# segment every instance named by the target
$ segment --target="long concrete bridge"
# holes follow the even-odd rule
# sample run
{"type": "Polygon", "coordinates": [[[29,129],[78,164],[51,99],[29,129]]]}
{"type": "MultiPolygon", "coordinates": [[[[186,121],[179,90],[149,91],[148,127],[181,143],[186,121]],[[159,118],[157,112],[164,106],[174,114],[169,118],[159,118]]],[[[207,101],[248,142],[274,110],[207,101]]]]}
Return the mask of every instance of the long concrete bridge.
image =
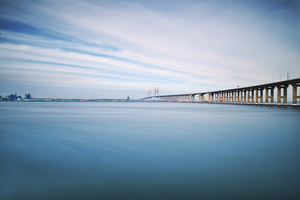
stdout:
{"type": "Polygon", "coordinates": [[[242,104],[267,105],[288,105],[287,101],[288,95],[288,87],[292,85],[292,94],[290,94],[292,97],[292,106],[300,106],[297,102],[300,97],[297,91],[298,87],[300,87],[300,78],[282,81],[263,84],[245,87],[239,87],[230,89],[215,91],[204,92],[184,94],[164,95],[147,97],[140,100],[146,101],[153,99],[159,100],[163,102],[195,102],[204,103],[204,96],[208,94],[208,101],[205,102],[214,103],[242,104]],[[275,100],[274,90],[277,90],[277,94],[276,101],[275,100]],[[195,96],[199,96],[198,101],[195,101],[195,96]]]}

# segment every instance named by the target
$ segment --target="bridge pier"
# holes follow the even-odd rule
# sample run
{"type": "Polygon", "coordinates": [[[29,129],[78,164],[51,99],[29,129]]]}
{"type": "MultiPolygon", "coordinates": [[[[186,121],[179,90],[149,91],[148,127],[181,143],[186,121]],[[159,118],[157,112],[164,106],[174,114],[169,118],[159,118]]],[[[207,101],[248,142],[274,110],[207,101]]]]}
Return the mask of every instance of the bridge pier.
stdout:
{"type": "Polygon", "coordinates": [[[245,95],[246,97],[246,91],[245,90],[241,90],[241,104],[245,104],[246,99],[245,95]]]}
{"type": "Polygon", "coordinates": [[[258,104],[258,88],[255,88],[255,104],[258,104]]]}
{"type": "Polygon", "coordinates": [[[274,86],[266,86],[265,89],[266,93],[265,91],[266,98],[265,96],[265,104],[268,105],[273,105],[274,103],[274,86]],[[269,101],[270,99],[270,103],[269,101]]]}
{"type": "Polygon", "coordinates": [[[264,90],[262,86],[260,89],[260,104],[263,104],[263,90],[264,90]]]}
{"type": "Polygon", "coordinates": [[[246,89],[247,97],[247,104],[250,104],[250,89],[246,89]]]}
{"type": "Polygon", "coordinates": [[[251,103],[249,100],[249,104],[254,104],[254,89],[252,88],[250,89],[249,90],[249,99],[251,99],[251,103]]]}
{"type": "Polygon", "coordinates": [[[292,84],[293,90],[293,102],[292,102],[294,106],[298,104],[297,103],[298,98],[300,98],[300,96],[298,96],[297,92],[297,88],[300,87],[300,84],[298,83],[294,83],[292,84]]]}
{"type": "Polygon", "coordinates": [[[287,89],[288,85],[278,85],[276,86],[278,91],[277,99],[277,103],[278,105],[282,105],[281,101],[283,98],[283,105],[287,105],[287,89]],[[282,94],[282,88],[283,90],[283,97],[282,94]]]}
{"type": "Polygon", "coordinates": [[[202,103],[204,102],[204,95],[199,94],[199,99],[202,99],[200,100],[198,101],[202,103]]]}

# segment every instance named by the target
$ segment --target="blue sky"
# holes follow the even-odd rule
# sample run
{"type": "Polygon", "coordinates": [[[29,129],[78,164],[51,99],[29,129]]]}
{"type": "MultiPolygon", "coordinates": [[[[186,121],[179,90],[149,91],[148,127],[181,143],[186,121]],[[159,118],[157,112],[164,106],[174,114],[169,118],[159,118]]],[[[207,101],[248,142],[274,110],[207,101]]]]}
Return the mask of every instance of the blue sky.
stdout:
{"type": "Polygon", "coordinates": [[[17,93],[21,95],[31,93],[38,97],[56,96],[63,98],[108,98],[141,98],[147,96],[147,91],[159,86],[161,94],[201,92],[255,84],[283,79],[291,72],[291,78],[300,77],[300,1],[279,0],[259,1],[175,1],[61,1],[9,1],[1,0],[0,8],[0,94],[17,93]]]}

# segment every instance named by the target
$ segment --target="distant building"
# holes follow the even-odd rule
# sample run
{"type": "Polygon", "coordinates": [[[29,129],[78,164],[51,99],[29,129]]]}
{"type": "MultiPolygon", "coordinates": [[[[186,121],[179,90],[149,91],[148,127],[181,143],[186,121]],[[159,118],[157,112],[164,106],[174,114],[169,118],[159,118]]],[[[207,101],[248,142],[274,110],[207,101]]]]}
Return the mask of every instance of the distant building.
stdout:
{"type": "Polygon", "coordinates": [[[127,97],[127,100],[130,100],[130,97],[127,97]]]}
{"type": "Polygon", "coordinates": [[[8,95],[4,97],[5,96],[0,96],[0,101],[10,101],[21,100],[22,98],[22,97],[17,95],[17,93],[9,95],[8,95]]]}
{"type": "Polygon", "coordinates": [[[31,99],[31,95],[29,94],[25,94],[25,99],[31,99]]]}

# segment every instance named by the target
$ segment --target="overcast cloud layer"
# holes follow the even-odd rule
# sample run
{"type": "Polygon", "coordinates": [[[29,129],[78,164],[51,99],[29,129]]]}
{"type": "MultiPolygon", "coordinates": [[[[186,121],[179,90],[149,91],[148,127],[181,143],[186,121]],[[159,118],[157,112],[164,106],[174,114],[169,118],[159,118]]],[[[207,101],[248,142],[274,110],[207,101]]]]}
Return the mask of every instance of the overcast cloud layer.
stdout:
{"type": "Polygon", "coordinates": [[[277,1],[208,1],[0,1],[0,94],[19,93],[32,93],[39,97],[47,97],[52,94],[62,98],[127,98],[141,98],[147,96],[148,89],[159,87],[162,94],[201,92],[255,84],[286,79],[287,73],[293,78],[300,77],[300,8],[299,1],[277,1]]]}

